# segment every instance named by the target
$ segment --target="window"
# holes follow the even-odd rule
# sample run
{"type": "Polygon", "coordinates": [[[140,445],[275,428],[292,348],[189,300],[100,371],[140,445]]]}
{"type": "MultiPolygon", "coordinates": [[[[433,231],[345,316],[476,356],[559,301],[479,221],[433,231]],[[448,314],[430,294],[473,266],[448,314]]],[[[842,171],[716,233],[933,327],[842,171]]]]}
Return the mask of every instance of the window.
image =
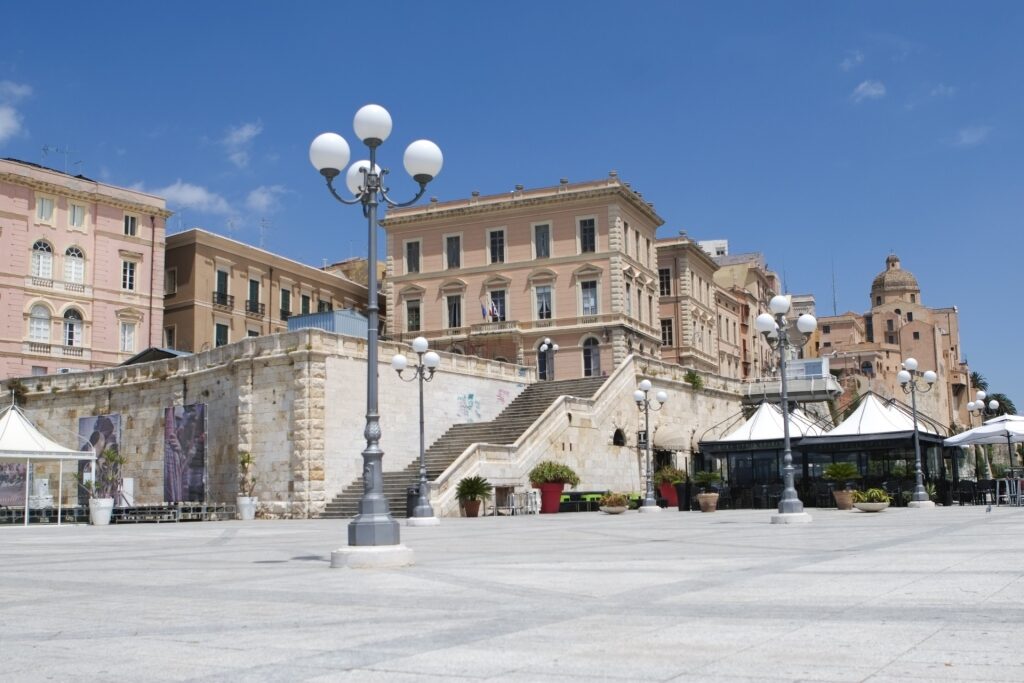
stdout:
{"type": "Polygon", "coordinates": [[[84,206],[72,203],[69,204],[68,219],[69,227],[80,229],[84,229],[85,225],[85,215],[86,211],[84,206]]]}
{"type": "Polygon", "coordinates": [[[534,242],[535,258],[539,259],[551,257],[550,240],[550,224],[540,224],[534,226],[534,242]]]}
{"type": "Polygon", "coordinates": [[[882,297],[878,296],[877,298],[876,296],[875,303],[877,305],[881,305],[882,301],[882,297]]]}
{"type": "Polygon", "coordinates": [[[215,303],[222,305],[227,305],[227,300],[229,280],[230,275],[228,271],[218,269],[216,272],[216,294],[217,294],[215,303]]]}
{"type": "Polygon", "coordinates": [[[246,307],[247,312],[260,314],[260,280],[258,279],[250,278],[248,286],[248,297],[246,307]]]}
{"type": "Polygon", "coordinates": [[[282,288],[280,294],[281,307],[280,308],[280,319],[286,321],[291,313],[291,290],[282,288]]]}
{"type": "Polygon", "coordinates": [[[823,325],[822,328],[822,333],[825,334],[829,334],[831,330],[830,329],[830,325],[823,325]]]}
{"type": "Polygon", "coordinates": [[[48,374],[48,369],[44,366],[31,366],[31,376],[44,376],[48,374]]]}
{"type": "Polygon", "coordinates": [[[915,294],[911,294],[910,297],[910,302],[912,303],[916,303],[916,296],[915,294]]]}
{"type": "Polygon", "coordinates": [[[653,299],[653,295],[648,295],[648,315],[647,319],[649,323],[653,325],[654,315],[653,299]]]}
{"type": "Polygon", "coordinates": [[[887,343],[891,344],[895,344],[895,339],[893,335],[888,335],[887,338],[887,343]]]}
{"type": "Polygon", "coordinates": [[[247,334],[246,336],[250,338],[260,336],[260,334],[259,330],[249,328],[248,330],[247,328],[247,334]]]}
{"type": "Polygon", "coordinates": [[[78,247],[70,247],[65,251],[64,268],[64,280],[69,283],[82,284],[84,281],[84,254],[78,247]]]}
{"type": "Polygon", "coordinates": [[[830,348],[832,345],[832,343],[827,341],[822,343],[822,346],[826,348],[830,348]]]}
{"type": "Polygon", "coordinates": [[[445,237],[445,246],[446,268],[453,269],[461,267],[461,235],[451,235],[445,237]]]}
{"type": "Polygon", "coordinates": [[[596,229],[595,218],[579,219],[579,231],[580,253],[591,253],[596,251],[596,229]]]}
{"type": "Polygon", "coordinates": [[[64,330],[63,341],[66,346],[81,346],[83,342],[82,333],[82,323],[83,319],[81,313],[75,309],[69,309],[64,315],[64,330]]]}
{"type": "Polygon", "coordinates": [[[31,273],[33,277],[43,278],[48,279],[52,279],[52,248],[48,242],[40,240],[34,243],[33,247],[31,267],[31,273]]]}
{"type": "Polygon", "coordinates": [[[121,321],[120,326],[120,352],[134,352],[135,348],[135,333],[136,327],[135,323],[121,321]]]}
{"type": "Polygon", "coordinates": [[[913,313],[914,312],[908,312],[907,315],[907,320],[908,322],[912,322],[914,320],[913,313]]]}
{"type": "Polygon", "coordinates": [[[551,293],[551,286],[547,285],[535,287],[536,311],[536,319],[541,320],[548,320],[552,318],[551,293]]]}
{"type": "Polygon", "coordinates": [[[53,224],[54,212],[54,201],[52,197],[37,196],[36,203],[36,218],[38,223],[53,224]]]}
{"type": "Polygon", "coordinates": [[[301,297],[300,309],[302,314],[309,314],[311,305],[311,296],[304,294],[301,297]]]}
{"type": "Polygon", "coordinates": [[[461,327],[462,323],[461,318],[461,305],[462,299],[461,295],[449,295],[446,297],[447,327],[452,328],[461,327]]]}
{"type": "Polygon", "coordinates": [[[599,342],[594,338],[588,338],[583,344],[583,364],[584,376],[589,377],[598,376],[601,374],[600,363],[600,353],[599,342]]]}
{"type": "Polygon", "coordinates": [[[215,328],[215,340],[214,338],[215,347],[220,347],[229,344],[229,328],[227,324],[220,323],[216,323],[215,328]]]}
{"type": "Polygon", "coordinates": [[[661,332],[662,346],[673,346],[673,323],[672,319],[661,319],[661,332]]]}
{"type": "Polygon", "coordinates": [[[886,325],[887,331],[894,331],[894,322],[891,318],[886,320],[886,325]]]}
{"type": "Polygon", "coordinates": [[[177,291],[177,272],[176,268],[166,269],[165,272],[164,291],[166,295],[174,295],[177,291]]]}
{"type": "Polygon", "coordinates": [[[638,261],[642,261],[641,238],[639,231],[637,231],[635,235],[635,255],[638,261]]]}
{"type": "Polygon", "coordinates": [[[172,326],[164,328],[164,344],[165,348],[170,349],[175,349],[176,339],[176,328],[172,326]]]}
{"type": "Polygon", "coordinates": [[[630,283],[626,282],[625,285],[626,313],[628,317],[633,315],[632,303],[631,288],[630,283]]]}
{"type": "Polygon", "coordinates": [[[409,241],[405,243],[405,273],[420,273],[420,241],[409,241]]]}
{"type": "Polygon", "coordinates": [[[666,268],[664,269],[659,269],[659,292],[661,296],[671,296],[671,270],[666,268]]]}
{"type": "Polygon", "coordinates": [[[580,283],[581,291],[581,305],[582,315],[598,315],[597,281],[586,281],[580,283]]]}
{"type": "Polygon", "coordinates": [[[492,321],[506,321],[506,294],[505,290],[491,290],[490,295],[492,321]]]}
{"type": "Polygon", "coordinates": [[[129,236],[137,236],[137,217],[129,214],[125,214],[123,223],[124,231],[124,235],[129,236]]]}
{"type": "Polygon", "coordinates": [[[914,331],[913,334],[913,339],[916,340],[920,340],[920,332],[916,331],[914,331]]]}
{"type": "Polygon", "coordinates": [[[319,300],[317,308],[318,312],[329,312],[333,310],[333,304],[329,301],[319,300]]]}
{"type": "Polygon", "coordinates": [[[122,261],[122,289],[134,291],[135,289],[136,267],[136,263],[132,261],[122,261]]]}
{"type": "Polygon", "coordinates": [[[38,304],[31,308],[29,320],[29,337],[30,341],[45,343],[49,343],[50,339],[50,313],[46,306],[38,304]]]}
{"type": "Polygon", "coordinates": [[[489,245],[490,263],[503,263],[505,260],[505,231],[501,229],[489,231],[489,245]]]}
{"type": "Polygon", "coordinates": [[[406,303],[406,331],[411,332],[416,332],[421,330],[421,300],[408,300],[406,303]]]}
{"type": "Polygon", "coordinates": [[[645,248],[644,252],[643,261],[644,265],[649,265],[650,255],[650,239],[645,237],[644,240],[644,244],[645,248]]]}

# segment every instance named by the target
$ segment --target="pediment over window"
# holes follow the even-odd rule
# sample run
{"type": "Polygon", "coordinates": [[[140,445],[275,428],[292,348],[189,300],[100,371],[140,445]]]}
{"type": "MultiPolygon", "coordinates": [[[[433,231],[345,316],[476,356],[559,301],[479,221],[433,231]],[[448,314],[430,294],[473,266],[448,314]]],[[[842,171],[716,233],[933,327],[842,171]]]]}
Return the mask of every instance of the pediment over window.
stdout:
{"type": "Polygon", "coordinates": [[[444,282],[440,287],[440,291],[446,294],[454,294],[466,291],[467,285],[464,280],[458,278],[454,278],[444,282]]]}
{"type": "Polygon", "coordinates": [[[404,299],[422,299],[425,293],[425,289],[417,285],[408,285],[401,289],[398,293],[399,298],[404,299]]]}
{"type": "Polygon", "coordinates": [[[593,279],[601,277],[604,271],[599,267],[589,263],[588,263],[581,266],[573,271],[573,278],[576,280],[593,279]]]}
{"type": "Polygon", "coordinates": [[[555,281],[557,278],[557,273],[549,268],[538,268],[531,271],[526,280],[531,283],[537,283],[551,281],[555,281]]]}
{"type": "Polygon", "coordinates": [[[490,289],[497,289],[508,288],[511,284],[511,279],[502,275],[495,274],[488,278],[483,283],[483,289],[487,290],[490,289]]]}
{"type": "Polygon", "coordinates": [[[143,312],[131,307],[124,308],[115,310],[115,317],[119,320],[138,322],[143,321],[143,312]]]}

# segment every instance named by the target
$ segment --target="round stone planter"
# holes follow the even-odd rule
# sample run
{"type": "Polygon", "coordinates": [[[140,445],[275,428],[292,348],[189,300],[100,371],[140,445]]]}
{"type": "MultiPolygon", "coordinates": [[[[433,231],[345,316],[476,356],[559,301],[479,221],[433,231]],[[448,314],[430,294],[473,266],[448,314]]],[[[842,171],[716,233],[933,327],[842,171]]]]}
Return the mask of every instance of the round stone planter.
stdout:
{"type": "Polygon", "coordinates": [[[884,510],[891,504],[887,502],[856,502],[852,504],[859,510],[865,512],[878,512],[884,510]]]}
{"type": "Polygon", "coordinates": [[[622,514],[627,510],[627,506],[600,506],[600,511],[607,514],[622,514]]]}
{"type": "Polygon", "coordinates": [[[849,490],[834,490],[833,494],[838,510],[851,510],[853,506],[853,491],[849,490]]]}
{"type": "Polygon", "coordinates": [[[702,512],[712,512],[716,511],[719,497],[719,493],[701,493],[697,496],[701,511],[702,512]]]}
{"type": "Polygon", "coordinates": [[[89,503],[90,524],[95,525],[109,525],[112,514],[114,498],[90,498],[89,503]]]}
{"type": "Polygon", "coordinates": [[[255,519],[258,502],[258,497],[236,496],[236,509],[240,520],[245,521],[251,521],[255,519]]]}

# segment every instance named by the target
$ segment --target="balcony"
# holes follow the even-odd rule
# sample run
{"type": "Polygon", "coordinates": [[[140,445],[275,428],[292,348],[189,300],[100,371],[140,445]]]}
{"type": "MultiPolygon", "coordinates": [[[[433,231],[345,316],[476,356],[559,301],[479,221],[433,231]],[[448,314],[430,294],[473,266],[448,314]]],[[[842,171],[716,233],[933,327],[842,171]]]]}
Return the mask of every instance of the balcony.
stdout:
{"type": "Polygon", "coordinates": [[[483,334],[500,334],[517,333],[521,331],[519,321],[498,321],[476,324],[470,326],[470,333],[474,335],[483,334]]]}
{"type": "Polygon", "coordinates": [[[227,310],[232,310],[234,303],[234,297],[224,292],[213,291],[212,296],[212,303],[214,307],[227,310]]]}
{"type": "Polygon", "coordinates": [[[265,304],[258,301],[246,300],[245,303],[245,313],[247,317],[262,318],[265,314],[265,304]]]}
{"type": "Polygon", "coordinates": [[[65,291],[80,293],[85,293],[85,288],[84,284],[68,282],[64,282],[63,285],[65,291]]]}
{"type": "Polygon", "coordinates": [[[70,346],[67,345],[60,347],[62,350],[62,355],[66,357],[83,357],[84,353],[84,348],[79,346],[70,346]]]}
{"type": "Polygon", "coordinates": [[[28,342],[28,353],[50,355],[51,353],[51,346],[49,343],[33,342],[28,342]]]}
{"type": "Polygon", "coordinates": [[[33,276],[31,279],[31,285],[38,287],[53,288],[53,280],[45,278],[37,277],[33,276]]]}

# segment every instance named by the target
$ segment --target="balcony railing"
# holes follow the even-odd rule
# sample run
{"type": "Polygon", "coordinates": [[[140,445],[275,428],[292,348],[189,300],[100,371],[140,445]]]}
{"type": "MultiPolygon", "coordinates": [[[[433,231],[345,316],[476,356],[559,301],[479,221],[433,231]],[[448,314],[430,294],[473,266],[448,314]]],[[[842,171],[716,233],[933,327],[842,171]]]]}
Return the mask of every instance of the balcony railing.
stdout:
{"type": "Polygon", "coordinates": [[[265,304],[258,301],[246,300],[245,305],[245,312],[248,317],[263,317],[265,314],[265,304]]]}
{"type": "Polygon", "coordinates": [[[232,309],[234,304],[234,297],[224,292],[213,291],[212,296],[212,303],[215,307],[219,307],[228,309],[232,309]]]}
{"type": "Polygon", "coordinates": [[[33,342],[29,342],[28,349],[30,353],[44,354],[49,355],[51,352],[51,346],[49,343],[33,342]]]}
{"type": "Polygon", "coordinates": [[[32,276],[31,281],[33,286],[42,287],[53,288],[53,280],[45,278],[38,277],[32,276]]]}
{"type": "Polygon", "coordinates": [[[520,331],[519,321],[496,321],[471,325],[471,334],[487,334],[516,332],[520,331]]]}
{"type": "Polygon", "coordinates": [[[77,346],[70,346],[66,345],[62,347],[62,355],[65,356],[76,357],[80,357],[84,355],[84,351],[83,347],[77,346]]]}
{"type": "Polygon", "coordinates": [[[85,288],[84,284],[68,282],[64,282],[63,285],[66,291],[76,292],[80,293],[85,292],[85,288]]]}

